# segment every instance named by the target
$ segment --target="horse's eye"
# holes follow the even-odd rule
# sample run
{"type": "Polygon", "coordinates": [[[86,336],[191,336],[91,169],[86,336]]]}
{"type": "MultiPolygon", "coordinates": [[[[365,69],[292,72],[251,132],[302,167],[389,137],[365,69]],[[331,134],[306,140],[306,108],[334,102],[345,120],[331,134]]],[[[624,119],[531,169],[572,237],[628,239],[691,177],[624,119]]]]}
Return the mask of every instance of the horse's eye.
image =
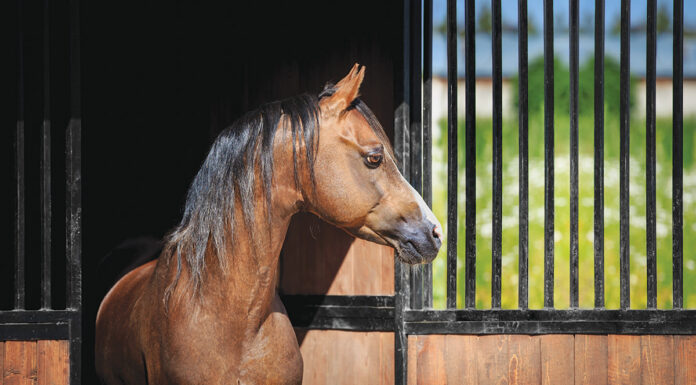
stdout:
{"type": "Polygon", "coordinates": [[[374,153],[376,154],[370,154],[365,157],[367,166],[371,168],[375,168],[379,167],[382,162],[383,158],[382,154],[378,153],[374,153]]]}

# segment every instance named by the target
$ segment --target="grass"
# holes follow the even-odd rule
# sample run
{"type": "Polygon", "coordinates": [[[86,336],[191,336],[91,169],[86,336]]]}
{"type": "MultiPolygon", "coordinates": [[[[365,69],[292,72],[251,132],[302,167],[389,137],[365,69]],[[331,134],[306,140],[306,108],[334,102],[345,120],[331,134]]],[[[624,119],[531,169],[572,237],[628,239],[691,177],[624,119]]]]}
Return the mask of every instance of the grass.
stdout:
{"type": "MultiPolygon", "coordinates": [[[[476,308],[489,308],[491,300],[491,267],[492,141],[491,120],[478,118],[476,124],[476,308]]],[[[502,308],[516,308],[518,301],[518,126],[516,120],[505,120],[503,124],[503,183],[502,308]]],[[[645,120],[635,117],[631,122],[630,151],[630,227],[631,307],[646,308],[645,139],[645,120]]],[[[672,122],[668,117],[657,120],[656,134],[657,174],[657,258],[658,308],[672,308],[672,199],[671,195],[672,161],[672,122]]],[[[543,114],[538,112],[530,115],[529,128],[529,306],[534,309],[543,307],[544,166],[543,151],[543,114]]],[[[593,206],[594,172],[593,149],[593,118],[589,113],[579,117],[579,264],[580,306],[589,308],[594,306],[593,247],[593,206]]],[[[605,113],[605,228],[605,299],[607,308],[619,308],[619,123],[617,114],[605,113]]],[[[556,308],[568,308],[569,301],[569,118],[558,115],[555,119],[555,279],[554,302],[556,308]]],[[[696,162],[693,150],[696,145],[696,117],[684,120],[684,307],[696,308],[696,162]]],[[[446,224],[446,208],[447,148],[446,121],[440,121],[433,132],[433,210],[442,223],[446,224]]],[[[465,170],[464,121],[459,121],[459,134],[458,253],[458,305],[462,307],[464,295],[465,170]]],[[[446,245],[433,264],[434,308],[444,308],[446,292],[446,245]]]]}

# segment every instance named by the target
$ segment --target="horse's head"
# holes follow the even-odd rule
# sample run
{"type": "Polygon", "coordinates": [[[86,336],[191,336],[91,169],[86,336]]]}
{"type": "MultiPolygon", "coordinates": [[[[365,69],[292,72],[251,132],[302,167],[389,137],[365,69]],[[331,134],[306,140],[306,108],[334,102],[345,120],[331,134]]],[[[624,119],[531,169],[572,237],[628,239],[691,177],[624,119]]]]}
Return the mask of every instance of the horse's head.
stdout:
{"type": "Polygon", "coordinates": [[[372,113],[357,99],[359,88],[364,76],[364,69],[356,64],[347,76],[334,86],[325,90],[320,99],[320,137],[315,156],[314,169],[315,194],[307,194],[307,209],[329,222],[358,237],[395,248],[403,261],[412,264],[430,262],[435,258],[442,243],[441,225],[419,195],[402,176],[398,169],[388,140],[372,113]]]}

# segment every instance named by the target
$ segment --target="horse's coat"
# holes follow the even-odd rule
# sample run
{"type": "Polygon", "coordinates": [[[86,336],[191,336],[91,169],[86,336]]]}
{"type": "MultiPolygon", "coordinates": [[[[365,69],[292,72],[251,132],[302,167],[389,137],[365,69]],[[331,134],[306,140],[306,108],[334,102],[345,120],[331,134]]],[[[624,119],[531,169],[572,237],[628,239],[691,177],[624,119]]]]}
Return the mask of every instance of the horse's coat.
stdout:
{"type": "Polygon", "coordinates": [[[183,221],[172,233],[160,258],[136,269],[125,276],[111,289],[101,304],[96,322],[96,365],[99,376],[105,384],[300,384],[302,379],[302,360],[294,331],[276,291],[276,282],[279,254],[292,215],[299,211],[308,211],[358,237],[394,247],[403,261],[410,263],[430,262],[436,255],[441,243],[441,228],[435,217],[398,171],[386,136],[371,112],[357,97],[365,71],[356,64],[347,76],[334,86],[326,88],[318,98],[306,95],[270,104],[248,115],[221,133],[189,190],[183,221]]]}

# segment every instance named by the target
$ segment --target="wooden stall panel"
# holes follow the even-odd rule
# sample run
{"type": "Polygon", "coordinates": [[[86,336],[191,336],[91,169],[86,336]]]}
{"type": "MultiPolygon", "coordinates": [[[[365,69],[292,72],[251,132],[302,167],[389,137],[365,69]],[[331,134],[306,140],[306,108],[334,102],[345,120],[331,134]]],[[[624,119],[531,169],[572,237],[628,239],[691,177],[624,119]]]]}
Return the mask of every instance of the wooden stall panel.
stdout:
{"type": "Polygon", "coordinates": [[[661,335],[648,335],[640,337],[640,350],[641,356],[640,363],[642,384],[649,385],[670,385],[674,384],[675,367],[674,350],[674,337],[661,335]]]}
{"type": "Polygon", "coordinates": [[[624,335],[608,335],[608,384],[634,385],[641,383],[640,346],[640,336],[624,335]]]}
{"type": "Polygon", "coordinates": [[[4,367],[3,371],[4,385],[32,385],[36,384],[38,372],[37,361],[37,341],[5,341],[4,367]]]}
{"type": "Polygon", "coordinates": [[[607,335],[575,335],[575,385],[607,385],[607,375],[608,365],[607,361],[608,349],[607,335]]]}
{"type": "Polygon", "coordinates": [[[679,385],[696,384],[696,336],[674,336],[674,345],[675,351],[674,355],[675,359],[675,384],[679,385]]]}
{"type": "Polygon", "coordinates": [[[509,385],[522,384],[537,384],[541,383],[541,364],[540,360],[541,354],[541,349],[540,338],[526,335],[509,335],[508,352],[509,358],[508,369],[509,385]]]}
{"type": "Polygon", "coordinates": [[[308,213],[299,213],[293,217],[286,238],[281,255],[282,266],[280,284],[281,291],[285,294],[367,295],[394,295],[394,253],[392,248],[358,239],[308,213]]]}
{"type": "Polygon", "coordinates": [[[55,340],[37,341],[38,349],[38,385],[67,385],[69,382],[69,342],[64,340],[59,341],[55,340]]]}
{"type": "Polygon", "coordinates": [[[574,345],[574,335],[544,335],[539,337],[541,346],[541,362],[542,384],[546,385],[567,384],[573,384],[575,371],[574,366],[575,362],[574,355],[575,350],[574,345]]]}
{"type": "Polygon", "coordinates": [[[462,335],[421,335],[409,336],[408,367],[408,381],[409,385],[426,384],[478,384],[482,385],[497,384],[521,385],[556,384],[596,385],[609,384],[696,384],[696,336],[561,335],[490,335],[484,336],[462,335]]]}
{"type": "Polygon", "coordinates": [[[355,332],[332,330],[313,330],[305,331],[297,330],[298,338],[302,340],[300,347],[304,363],[303,384],[307,385],[334,384],[338,385],[365,384],[384,385],[393,384],[394,358],[394,340],[393,333],[377,332],[355,332]]]}

